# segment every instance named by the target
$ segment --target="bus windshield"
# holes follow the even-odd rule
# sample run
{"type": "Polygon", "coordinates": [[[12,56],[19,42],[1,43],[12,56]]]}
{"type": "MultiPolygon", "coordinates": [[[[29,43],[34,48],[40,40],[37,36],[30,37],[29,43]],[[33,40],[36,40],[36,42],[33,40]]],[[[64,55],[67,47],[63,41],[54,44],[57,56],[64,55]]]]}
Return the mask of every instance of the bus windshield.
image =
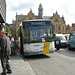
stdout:
{"type": "Polygon", "coordinates": [[[30,42],[30,43],[43,42],[50,42],[52,40],[53,36],[52,26],[48,25],[41,26],[37,25],[39,26],[25,26],[27,27],[23,28],[23,32],[24,42],[26,43],[30,42]]]}

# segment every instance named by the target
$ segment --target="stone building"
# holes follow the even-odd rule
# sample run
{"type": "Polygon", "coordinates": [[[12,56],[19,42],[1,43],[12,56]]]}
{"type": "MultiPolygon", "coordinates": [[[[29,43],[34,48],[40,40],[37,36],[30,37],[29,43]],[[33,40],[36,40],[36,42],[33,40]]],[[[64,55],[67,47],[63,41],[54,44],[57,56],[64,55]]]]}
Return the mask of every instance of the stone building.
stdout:
{"type": "Polygon", "coordinates": [[[75,23],[72,23],[72,26],[68,25],[70,24],[66,25],[66,33],[68,34],[73,31],[75,31],[75,23]]]}
{"type": "Polygon", "coordinates": [[[54,33],[61,34],[65,33],[65,25],[66,27],[63,15],[61,18],[60,15],[59,16],[57,10],[55,14],[54,12],[53,15],[51,19],[53,22],[54,33]]]}
{"type": "Polygon", "coordinates": [[[67,25],[66,25],[65,29],[66,27],[65,33],[68,34],[73,31],[73,29],[69,24],[67,25]]]}
{"type": "Polygon", "coordinates": [[[42,4],[40,4],[38,10],[38,18],[41,19],[42,19],[43,11],[42,4]]]}
{"type": "Polygon", "coordinates": [[[53,22],[54,33],[61,34],[65,33],[65,26],[66,28],[64,17],[62,16],[61,18],[60,15],[59,16],[57,10],[56,13],[53,13],[53,16],[50,18],[53,22]]]}
{"type": "Polygon", "coordinates": [[[74,32],[75,30],[75,23],[72,23],[72,26],[74,32]]]}
{"type": "Polygon", "coordinates": [[[32,10],[31,8],[29,12],[27,15],[21,15],[23,14],[19,15],[16,13],[16,19],[17,20],[13,21],[13,30],[12,28],[13,32],[13,36],[15,34],[19,26],[22,21],[26,20],[39,19],[48,19],[53,21],[54,34],[55,33],[60,33],[58,34],[65,33],[65,25],[66,27],[65,22],[63,15],[61,18],[57,11],[55,12],[57,13],[53,13],[53,16],[43,16],[43,11],[42,4],[40,4],[38,10],[38,15],[35,15],[32,10]]]}
{"type": "Polygon", "coordinates": [[[13,37],[16,32],[19,26],[22,21],[27,20],[38,19],[42,19],[43,11],[42,4],[40,4],[38,10],[38,15],[35,15],[32,11],[32,9],[30,9],[29,13],[26,15],[21,15],[23,14],[19,15],[16,13],[16,19],[17,20],[13,21],[12,31],[12,35],[13,37]]]}
{"type": "Polygon", "coordinates": [[[13,27],[12,32],[12,37],[14,35],[19,27],[20,23],[25,20],[28,20],[37,19],[38,17],[34,15],[34,13],[32,11],[31,9],[27,15],[24,15],[20,14],[22,15],[17,15],[17,12],[16,15],[16,21],[13,21],[13,24],[12,29],[13,27]]]}

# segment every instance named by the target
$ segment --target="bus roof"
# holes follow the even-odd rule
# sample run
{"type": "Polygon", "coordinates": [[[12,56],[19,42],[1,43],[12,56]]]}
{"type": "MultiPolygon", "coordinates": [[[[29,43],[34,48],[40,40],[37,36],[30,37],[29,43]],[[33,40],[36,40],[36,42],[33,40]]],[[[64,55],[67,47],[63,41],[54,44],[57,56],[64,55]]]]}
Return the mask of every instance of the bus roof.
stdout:
{"type": "Polygon", "coordinates": [[[57,36],[65,36],[62,34],[54,34],[57,36]]]}
{"type": "Polygon", "coordinates": [[[41,26],[48,25],[52,26],[52,21],[50,20],[40,19],[36,19],[38,20],[26,20],[22,22],[22,25],[27,26],[41,26]]]}
{"type": "Polygon", "coordinates": [[[36,19],[32,20],[25,20],[22,22],[27,22],[38,21],[51,21],[53,20],[43,19],[36,19]]]}

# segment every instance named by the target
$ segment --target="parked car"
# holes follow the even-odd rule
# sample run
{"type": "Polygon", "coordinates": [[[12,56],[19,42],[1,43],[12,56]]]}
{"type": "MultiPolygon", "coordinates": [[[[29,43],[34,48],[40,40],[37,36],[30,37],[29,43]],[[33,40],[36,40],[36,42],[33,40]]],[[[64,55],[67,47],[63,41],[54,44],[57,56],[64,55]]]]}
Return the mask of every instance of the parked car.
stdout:
{"type": "Polygon", "coordinates": [[[55,42],[55,46],[56,50],[59,50],[60,48],[60,39],[57,37],[55,37],[54,42],[55,42]]]}
{"type": "Polygon", "coordinates": [[[74,31],[70,33],[68,43],[68,50],[70,50],[75,49],[75,31],[74,31]]]}
{"type": "Polygon", "coordinates": [[[58,50],[63,47],[67,47],[67,41],[64,35],[62,34],[55,34],[55,40],[54,38],[55,44],[55,48],[58,50]],[[59,44],[57,44],[58,42],[56,41],[59,41],[59,44]]]}
{"type": "Polygon", "coordinates": [[[64,34],[65,37],[68,42],[69,39],[69,35],[71,34],[64,34]]]}

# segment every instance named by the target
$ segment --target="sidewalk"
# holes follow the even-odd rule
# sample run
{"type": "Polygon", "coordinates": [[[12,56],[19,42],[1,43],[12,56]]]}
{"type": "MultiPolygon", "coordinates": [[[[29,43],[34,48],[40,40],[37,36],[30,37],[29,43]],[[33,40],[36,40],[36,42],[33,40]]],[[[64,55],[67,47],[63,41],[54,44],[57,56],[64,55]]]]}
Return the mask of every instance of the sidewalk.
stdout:
{"type": "MultiPolygon", "coordinates": [[[[10,63],[12,70],[12,74],[9,75],[36,75],[34,71],[31,67],[29,63],[25,60],[23,60],[22,56],[11,56],[10,63]]],[[[1,60],[0,63],[0,74],[2,71],[1,64],[1,60]]]]}

